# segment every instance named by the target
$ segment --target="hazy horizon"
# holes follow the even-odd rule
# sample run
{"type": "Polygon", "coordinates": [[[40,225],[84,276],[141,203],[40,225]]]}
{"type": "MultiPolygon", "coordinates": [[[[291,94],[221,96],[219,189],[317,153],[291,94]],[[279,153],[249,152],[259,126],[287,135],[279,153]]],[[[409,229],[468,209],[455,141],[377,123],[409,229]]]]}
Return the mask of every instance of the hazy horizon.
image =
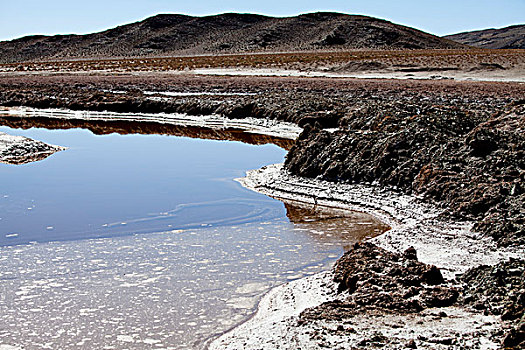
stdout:
{"type": "Polygon", "coordinates": [[[270,0],[263,3],[245,2],[230,0],[217,4],[208,0],[189,3],[170,0],[158,0],[147,2],[130,3],[123,0],[104,1],[94,0],[89,3],[72,4],[63,0],[56,0],[41,2],[34,0],[21,0],[16,3],[11,2],[0,4],[0,41],[16,39],[28,35],[85,34],[92,33],[139,21],[157,14],[183,14],[193,16],[207,16],[231,12],[240,13],[251,13],[277,17],[288,17],[311,12],[338,12],[348,14],[364,15],[379,18],[441,36],[460,32],[503,27],[525,23],[521,15],[525,12],[525,2],[518,0],[505,0],[496,4],[490,1],[475,1],[469,0],[460,2],[449,0],[431,4],[423,4],[407,0],[402,0],[395,3],[375,0],[369,1],[342,1],[336,0],[297,2],[293,1],[286,3],[270,0]]]}

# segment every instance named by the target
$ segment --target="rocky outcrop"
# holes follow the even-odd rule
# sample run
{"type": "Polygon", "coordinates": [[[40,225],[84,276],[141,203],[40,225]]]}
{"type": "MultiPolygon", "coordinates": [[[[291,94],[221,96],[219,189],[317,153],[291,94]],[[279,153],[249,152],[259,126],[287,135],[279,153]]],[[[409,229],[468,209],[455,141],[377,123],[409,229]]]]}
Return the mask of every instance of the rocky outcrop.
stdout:
{"type": "Polygon", "coordinates": [[[365,313],[382,312],[415,313],[430,307],[444,307],[452,305],[458,300],[459,292],[456,288],[447,286],[438,268],[418,262],[416,250],[411,248],[401,254],[389,252],[370,243],[356,243],[354,247],[339,259],[334,268],[335,282],[339,283],[339,292],[347,291],[347,296],[340,300],[325,303],[315,308],[305,310],[301,316],[303,320],[322,319],[333,319],[338,320],[365,313]]]}

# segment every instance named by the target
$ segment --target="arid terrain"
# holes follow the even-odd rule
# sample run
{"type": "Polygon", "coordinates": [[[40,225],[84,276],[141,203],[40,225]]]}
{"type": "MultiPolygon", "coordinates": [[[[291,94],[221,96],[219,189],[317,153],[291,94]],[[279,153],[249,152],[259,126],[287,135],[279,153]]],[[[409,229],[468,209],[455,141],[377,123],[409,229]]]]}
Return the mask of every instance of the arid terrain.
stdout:
{"type": "Polygon", "coordinates": [[[87,35],[31,36],[0,43],[0,63],[28,61],[47,61],[57,59],[86,58],[203,55],[266,52],[279,52],[325,50],[371,49],[447,49],[466,48],[465,45],[445,39],[411,28],[371,17],[321,12],[289,17],[272,17],[250,14],[240,14],[230,13],[203,17],[163,14],[148,18],[142,21],[87,35]]]}
{"type": "Polygon", "coordinates": [[[490,29],[468,32],[459,33],[451,35],[445,36],[445,38],[470,46],[489,49],[525,49],[525,25],[515,25],[499,29],[490,29]]]}
{"type": "Polygon", "coordinates": [[[0,67],[0,124],[15,127],[86,128],[98,133],[154,133],[240,140],[255,144],[273,142],[289,150],[285,164],[251,172],[241,183],[250,188],[276,197],[361,210],[383,219],[393,229],[367,242],[355,245],[338,261],[332,272],[274,290],[262,301],[257,317],[214,342],[212,348],[291,346],[373,348],[523,348],[525,340],[525,263],[523,249],[525,242],[525,50],[480,50],[386,22],[365,17],[334,14],[315,14],[286,19],[230,14],[210,17],[160,16],[88,36],[28,37],[0,44],[2,63],[0,67]],[[270,129],[273,137],[242,135],[235,128],[185,129],[179,120],[209,116],[270,129]],[[284,299],[291,303],[302,293],[318,303],[303,303],[281,323],[270,315],[284,299]],[[289,34],[307,26],[318,31],[290,41],[289,34]],[[201,44],[192,46],[172,36],[182,31],[201,44]],[[204,23],[218,29],[207,34],[202,29],[204,23]],[[129,39],[134,30],[143,34],[129,39]]]}
{"type": "MultiPolygon", "coordinates": [[[[1,117],[2,124],[23,127],[49,125],[56,127],[82,126],[101,132],[110,132],[114,126],[123,133],[132,132],[134,127],[151,132],[177,134],[176,129],[137,122],[132,125],[119,120],[118,113],[183,113],[189,115],[219,115],[232,119],[254,118],[291,122],[305,129],[287,157],[286,167],[291,173],[306,177],[319,177],[334,182],[375,183],[405,194],[417,195],[426,202],[443,209],[441,217],[450,220],[471,220],[483,239],[493,239],[499,246],[522,247],[524,242],[523,192],[524,168],[523,108],[524,84],[508,82],[456,82],[452,80],[384,80],[314,77],[215,76],[158,72],[108,74],[104,73],[78,74],[60,71],[54,73],[18,74],[4,73],[0,83],[0,106],[118,112],[105,122],[91,121],[89,115],[72,120],[58,114],[39,117],[1,117]]],[[[489,267],[478,267],[452,282],[439,278],[440,287],[426,290],[424,277],[406,277],[402,269],[391,277],[399,286],[387,294],[392,297],[377,299],[376,293],[384,294],[383,282],[372,276],[355,279],[354,265],[346,265],[344,258],[337,268],[349,277],[338,277],[344,290],[356,291],[347,302],[327,304],[302,314],[303,323],[313,322],[320,317],[352,318],[346,311],[357,303],[362,313],[372,307],[373,313],[417,313],[428,307],[458,305],[479,312],[504,316],[506,330],[491,336],[510,346],[523,342],[523,304],[522,279],[511,276],[524,273],[524,261],[502,262],[496,271],[505,271],[501,278],[512,278],[494,289],[489,267]],[[406,293],[426,295],[421,301],[400,302],[406,293]],[[517,265],[509,271],[505,264],[517,265]],[[401,282],[407,278],[412,282],[401,282]]],[[[390,264],[398,258],[389,254],[377,265],[390,264]]],[[[382,337],[361,343],[391,344],[382,337]]],[[[425,339],[415,339],[416,344],[425,345],[425,339]]],[[[374,251],[367,248],[361,254],[374,251]]]]}

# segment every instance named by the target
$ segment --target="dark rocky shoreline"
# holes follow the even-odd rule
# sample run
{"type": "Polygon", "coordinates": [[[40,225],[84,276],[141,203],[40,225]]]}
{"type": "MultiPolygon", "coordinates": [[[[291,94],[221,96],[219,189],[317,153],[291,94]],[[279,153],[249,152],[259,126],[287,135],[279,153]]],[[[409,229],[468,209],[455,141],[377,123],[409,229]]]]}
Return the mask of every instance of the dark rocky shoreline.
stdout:
{"type": "MultiPolygon", "coordinates": [[[[307,309],[301,313],[298,323],[302,325],[317,320],[327,320],[343,322],[359,314],[375,315],[388,314],[405,314],[418,313],[427,308],[437,309],[455,305],[460,305],[485,314],[500,316],[502,320],[507,322],[507,328],[492,335],[495,339],[502,339],[503,348],[522,348],[524,344],[525,261],[514,259],[492,266],[483,265],[469,270],[455,281],[446,281],[437,267],[424,264],[417,260],[417,251],[411,247],[402,254],[391,253],[370,243],[358,243],[337,262],[334,268],[335,282],[339,284],[339,291],[348,291],[349,295],[343,299],[324,303],[316,307],[307,309]]],[[[364,338],[359,345],[364,347],[403,346],[395,341],[381,336],[369,339],[364,338]]],[[[404,346],[411,347],[423,342],[428,342],[428,339],[414,339],[404,346]]],[[[458,345],[457,339],[447,339],[445,345],[458,345]]],[[[442,318],[448,317],[447,312],[442,311],[437,314],[442,318]]],[[[341,325],[341,331],[346,329],[341,325]]]]}
{"type": "Polygon", "coordinates": [[[374,109],[359,110],[341,120],[342,127],[336,132],[323,131],[320,127],[307,127],[287,156],[286,167],[293,174],[309,177],[321,176],[331,181],[375,182],[393,187],[405,193],[421,195],[447,209],[449,215],[461,219],[477,219],[475,230],[490,235],[503,245],[525,244],[525,215],[523,208],[525,193],[523,186],[525,178],[525,101],[516,101],[490,116],[471,116],[467,109],[437,106],[406,105],[399,103],[393,108],[387,105],[382,108],[379,102],[374,109]]]}
{"type": "MultiPolygon", "coordinates": [[[[525,86],[520,84],[428,81],[370,81],[312,78],[237,78],[185,76],[115,77],[36,76],[32,77],[9,77],[0,81],[0,105],[120,112],[218,114],[231,118],[255,117],[294,122],[305,129],[287,156],[286,167],[293,174],[338,182],[377,183],[399,192],[421,196],[427,201],[444,209],[444,216],[460,220],[475,220],[475,229],[503,246],[522,247],[525,242],[525,131],[525,86]],[[143,91],[248,92],[253,95],[219,95],[166,97],[162,95],[145,95],[143,91]]],[[[482,266],[472,269],[454,281],[443,281],[438,269],[420,265],[415,258],[415,252],[405,252],[404,256],[382,251],[371,245],[357,245],[339,261],[335,269],[342,289],[351,290],[352,300],[324,305],[303,314],[303,323],[317,317],[341,317],[359,305],[372,305],[382,312],[418,312],[426,306],[460,305],[489,314],[502,315],[509,328],[493,337],[504,340],[504,346],[520,348],[525,340],[523,312],[525,261],[514,260],[490,267],[482,266]],[[392,271],[390,278],[373,276],[374,269],[359,269],[359,261],[378,265],[376,270],[392,271]],[[374,299],[379,292],[389,300],[374,299]],[[431,278],[422,277],[423,271],[430,271],[431,278]],[[378,253],[385,259],[374,260],[378,253]]],[[[381,341],[365,343],[361,347],[381,345],[381,341]]]]}

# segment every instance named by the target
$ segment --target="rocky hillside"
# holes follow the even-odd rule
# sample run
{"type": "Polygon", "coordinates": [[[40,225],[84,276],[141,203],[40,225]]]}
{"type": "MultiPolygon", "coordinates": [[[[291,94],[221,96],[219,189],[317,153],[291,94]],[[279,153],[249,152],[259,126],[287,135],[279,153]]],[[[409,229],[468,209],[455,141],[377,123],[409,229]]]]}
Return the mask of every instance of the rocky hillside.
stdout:
{"type": "Polygon", "coordinates": [[[49,60],[62,59],[176,55],[221,54],[231,53],[355,49],[431,49],[464,48],[464,45],[414,29],[371,17],[333,13],[313,13],[291,17],[279,18],[250,14],[227,13],[219,15],[200,17],[170,14],[162,14],[134,23],[117,27],[102,32],[84,35],[29,36],[0,43],[0,63],[7,63],[37,60],[49,60]]]}
{"type": "Polygon", "coordinates": [[[446,38],[464,44],[480,48],[495,49],[525,49],[525,25],[517,25],[499,29],[491,29],[460,33],[444,37],[446,38]]]}

